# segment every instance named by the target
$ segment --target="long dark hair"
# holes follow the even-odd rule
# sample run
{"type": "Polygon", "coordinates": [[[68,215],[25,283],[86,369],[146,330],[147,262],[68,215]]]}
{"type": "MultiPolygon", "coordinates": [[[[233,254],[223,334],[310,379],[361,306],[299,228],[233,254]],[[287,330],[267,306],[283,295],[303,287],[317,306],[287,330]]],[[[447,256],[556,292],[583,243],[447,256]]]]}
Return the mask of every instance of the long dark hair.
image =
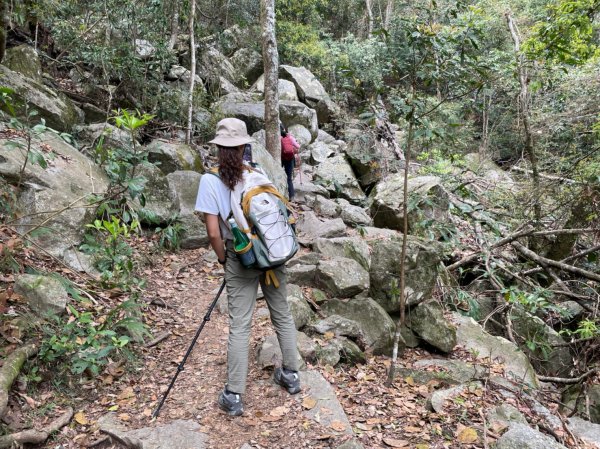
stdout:
{"type": "Polygon", "coordinates": [[[243,151],[238,147],[226,147],[218,146],[218,153],[219,175],[223,183],[231,190],[233,190],[237,183],[242,180],[243,170],[243,151]]]}

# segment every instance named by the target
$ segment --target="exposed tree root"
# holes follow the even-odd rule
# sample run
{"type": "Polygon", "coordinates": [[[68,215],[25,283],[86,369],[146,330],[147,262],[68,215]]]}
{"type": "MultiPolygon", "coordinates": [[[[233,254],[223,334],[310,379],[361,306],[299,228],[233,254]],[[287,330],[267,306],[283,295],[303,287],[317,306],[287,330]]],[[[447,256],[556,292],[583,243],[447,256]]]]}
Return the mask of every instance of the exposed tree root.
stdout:
{"type": "Polygon", "coordinates": [[[65,413],[53,421],[48,425],[39,430],[35,429],[30,429],[0,437],[0,449],[9,448],[16,446],[21,447],[24,443],[37,444],[44,443],[50,435],[66,425],[71,421],[73,414],[73,408],[68,408],[65,413]]]}
{"type": "Polygon", "coordinates": [[[21,369],[24,362],[29,358],[36,354],[38,350],[37,346],[33,344],[29,344],[18,348],[9,355],[0,369],[0,417],[2,417],[6,411],[8,402],[8,393],[14,381],[17,377],[21,369]]]}

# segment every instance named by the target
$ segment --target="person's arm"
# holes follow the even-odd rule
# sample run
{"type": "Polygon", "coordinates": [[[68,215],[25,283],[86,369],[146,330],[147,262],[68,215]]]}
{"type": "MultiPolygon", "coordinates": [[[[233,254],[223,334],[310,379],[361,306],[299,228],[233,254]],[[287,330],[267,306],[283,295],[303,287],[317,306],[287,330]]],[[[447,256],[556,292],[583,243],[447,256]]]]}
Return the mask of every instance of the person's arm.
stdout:
{"type": "Polygon", "coordinates": [[[293,147],[294,148],[296,153],[298,153],[298,149],[300,148],[300,145],[296,140],[290,133],[289,136],[293,147]]]}
{"type": "Polygon", "coordinates": [[[219,221],[219,216],[207,213],[205,213],[204,216],[208,235],[211,247],[215,252],[217,256],[219,263],[224,264],[226,259],[226,254],[220,230],[219,221]]]}

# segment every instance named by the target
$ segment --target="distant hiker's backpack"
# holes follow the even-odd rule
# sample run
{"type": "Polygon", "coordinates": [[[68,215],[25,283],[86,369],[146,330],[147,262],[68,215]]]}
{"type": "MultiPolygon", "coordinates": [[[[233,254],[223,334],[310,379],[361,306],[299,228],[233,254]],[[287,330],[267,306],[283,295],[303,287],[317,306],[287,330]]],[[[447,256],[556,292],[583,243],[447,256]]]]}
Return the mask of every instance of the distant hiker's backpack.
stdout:
{"type": "MultiPolygon", "coordinates": [[[[277,267],[288,261],[299,250],[296,236],[293,226],[295,219],[288,211],[285,199],[269,179],[256,165],[246,165],[243,175],[243,180],[236,185],[230,196],[232,216],[241,230],[246,233],[252,244],[252,248],[255,258],[255,263],[251,267],[266,270],[277,267]]],[[[218,171],[210,171],[218,176],[218,171]]]]}
{"type": "Polygon", "coordinates": [[[290,161],[294,159],[295,152],[294,151],[294,147],[292,142],[292,138],[290,134],[285,135],[287,136],[281,138],[281,159],[284,161],[290,161]]]}

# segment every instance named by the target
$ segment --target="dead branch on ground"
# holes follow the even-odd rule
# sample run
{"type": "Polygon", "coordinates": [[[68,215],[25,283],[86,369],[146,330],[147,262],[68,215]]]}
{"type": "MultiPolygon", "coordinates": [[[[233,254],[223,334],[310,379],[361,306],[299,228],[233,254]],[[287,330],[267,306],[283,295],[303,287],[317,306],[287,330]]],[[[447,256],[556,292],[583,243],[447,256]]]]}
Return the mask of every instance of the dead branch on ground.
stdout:
{"type": "Polygon", "coordinates": [[[45,442],[52,433],[56,432],[66,425],[71,421],[73,414],[73,409],[69,407],[63,414],[46,426],[39,430],[35,429],[29,429],[12,434],[6,435],[0,437],[0,449],[16,447],[21,447],[25,444],[39,444],[45,442]]]}

